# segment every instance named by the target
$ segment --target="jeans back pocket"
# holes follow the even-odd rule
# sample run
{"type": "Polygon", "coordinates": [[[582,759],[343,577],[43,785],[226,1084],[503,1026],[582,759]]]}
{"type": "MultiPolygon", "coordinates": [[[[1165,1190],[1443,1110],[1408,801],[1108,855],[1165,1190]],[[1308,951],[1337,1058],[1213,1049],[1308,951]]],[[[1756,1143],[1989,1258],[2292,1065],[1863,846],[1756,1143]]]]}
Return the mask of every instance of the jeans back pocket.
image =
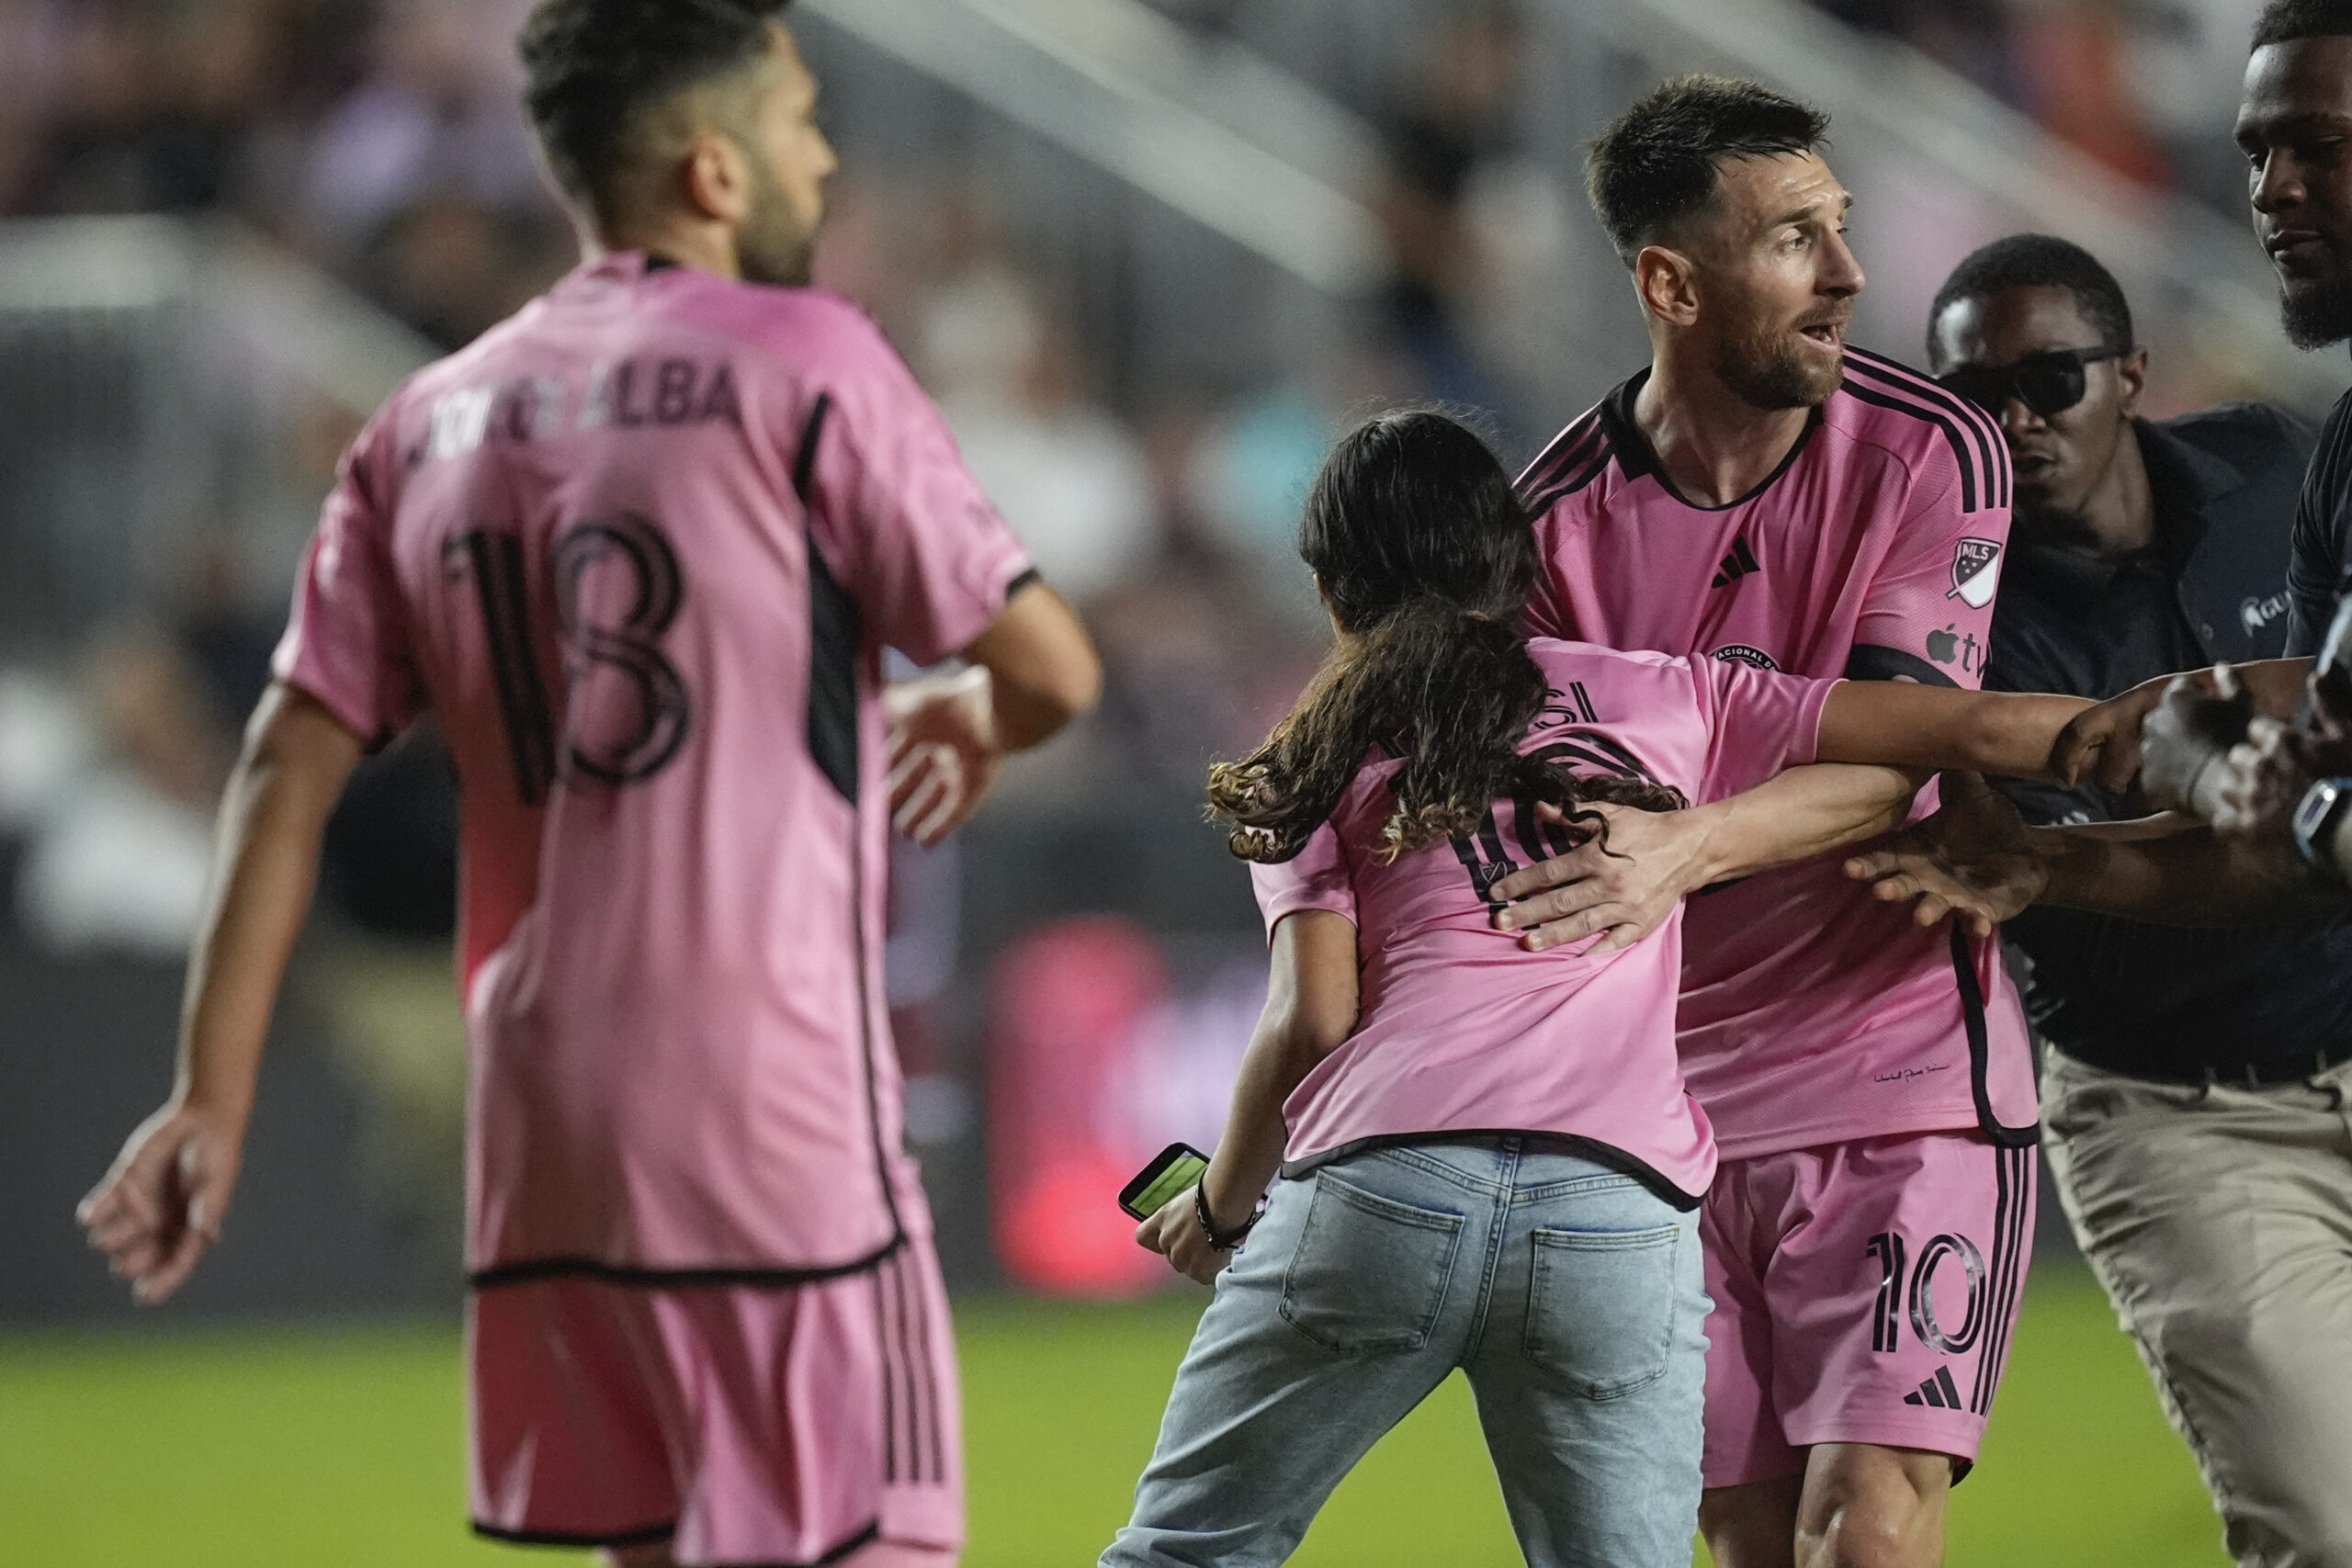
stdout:
{"type": "Polygon", "coordinates": [[[1624,1232],[1537,1229],[1532,1233],[1533,1257],[1523,1345],[1528,1359],[1563,1379],[1574,1393],[1591,1400],[1609,1400],[1631,1393],[1662,1378],[1668,1367],[1681,1297],[1680,1263],[1686,1226],[1671,1224],[1624,1232]]]}
{"type": "Polygon", "coordinates": [[[1443,1305],[1464,1223],[1464,1216],[1409,1206],[1355,1188],[1323,1171],[1315,1176],[1316,1190],[1283,1280],[1279,1309],[1283,1318],[1306,1337],[1340,1355],[1416,1351],[1427,1346],[1443,1305]]]}

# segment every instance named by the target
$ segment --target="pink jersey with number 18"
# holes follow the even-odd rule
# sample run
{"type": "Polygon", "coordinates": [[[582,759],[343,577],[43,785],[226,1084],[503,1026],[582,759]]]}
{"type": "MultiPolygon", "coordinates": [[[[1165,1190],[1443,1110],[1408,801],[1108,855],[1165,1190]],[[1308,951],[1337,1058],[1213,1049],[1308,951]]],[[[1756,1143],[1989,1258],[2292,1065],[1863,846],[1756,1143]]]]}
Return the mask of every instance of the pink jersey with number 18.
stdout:
{"type": "Polygon", "coordinates": [[[462,978],[471,1055],[469,1260],[478,1282],[571,1269],[806,1278],[852,1270],[890,1252],[906,1235],[888,1178],[900,1145],[899,1088],[880,980],[888,804],[877,660],[887,644],[926,664],[960,649],[988,626],[1028,569],[1023,552],[966,471],[941,419],[875,327],[848,303],[816,291],[749,286],[625,253],[582,267],[522,312],[403,387],[354,445],[307,558],[276,671],[365,737],[390,738],[429,708],[442,726],[462,785],[462,978]]]}

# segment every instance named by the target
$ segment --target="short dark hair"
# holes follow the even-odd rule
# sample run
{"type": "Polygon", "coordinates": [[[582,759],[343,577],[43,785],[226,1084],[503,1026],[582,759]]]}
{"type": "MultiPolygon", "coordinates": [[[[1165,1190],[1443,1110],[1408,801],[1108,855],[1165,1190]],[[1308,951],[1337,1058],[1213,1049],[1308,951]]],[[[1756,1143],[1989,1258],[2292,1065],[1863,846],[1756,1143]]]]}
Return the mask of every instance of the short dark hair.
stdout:
{"type": "Polygon", "coordinates": [[[1727,159],[1807,152],[1824,145],[1827,114],[1752,82],[1705,74],[1689,74],[1668,81],[1636,102],[1589,145],[1587,163],[1588,197],[1621,258],[1630,266],[1643,246],[1668,228],[1702,210],[1713,197],[1721,164],[1727,159]]]}
{"type": "Polygon", "coordinates": [[[2352,35],[2352,0],[2269,0],[2256,22],[2250,48],[2255,49],[2312,38],[2352,35]]]}
{"type": "Polygon", "coordinates": [[[2047,234],[2019,233],[1993,242],[1970,254],[1952,271],[1935,296],[1928,320],[1928,357],[1932,367],[1938,359],[1936,330],[1949,306],[1962,299],[1981,300],[2016,288],[2061,288],[2072,293],[2086,321],[2099,333],[2102,347],[2126,349],[2133,346],[2133,330],[2128,300],[2114,276],[2089,252],[2069,241],[2047,234]]]}
{"type": "Polygon", "coordinates": [[[747,65],[765,51],[770,26],[790,0],[540,0],[521,33],[518,49],[526,73],[526,104],[550,167],[568,190],[602,212],[613,177],[633,151],[632,137],[645,112],[679,91],[747,65]]]}

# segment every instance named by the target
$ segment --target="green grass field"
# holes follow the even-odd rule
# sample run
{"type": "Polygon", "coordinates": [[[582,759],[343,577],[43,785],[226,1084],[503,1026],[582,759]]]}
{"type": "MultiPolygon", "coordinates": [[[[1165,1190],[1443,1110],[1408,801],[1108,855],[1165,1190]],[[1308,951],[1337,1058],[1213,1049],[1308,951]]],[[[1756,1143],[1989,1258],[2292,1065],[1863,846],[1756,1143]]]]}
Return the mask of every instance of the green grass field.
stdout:
{"type": "MultiPolygon", "coordinates": [[[[117,1338],[51,1335],[0,1337],[0,1524],[12,1560],[46,1568],[313,1568],[528,1562],[516,1549],[476,1542],[462,1529],[461,1397],[457,1340],[452,1331],[354,1328],[228,1332],[117,1338]]],[[[2052,1268],[2036,1279],[1980,1471],[1953,1497],[1951,1568],[2216,1568],[2223,1563],[2217,1522],[2130,1348],[2086,1275],[2052,1268]]],[[[967,1568],[1027,1568],[1090,1563],[1125,1511],[1198,1302],[1169,1300],[1119,1308],[988,1300],[961,1304],[973,1514],[967,1568]]],[[[1459,1378],[1376,1449],[1332,1500],[1295,1562],[1322,1568],[1500,1568],[1519,1562],[1459,1378]]]]}

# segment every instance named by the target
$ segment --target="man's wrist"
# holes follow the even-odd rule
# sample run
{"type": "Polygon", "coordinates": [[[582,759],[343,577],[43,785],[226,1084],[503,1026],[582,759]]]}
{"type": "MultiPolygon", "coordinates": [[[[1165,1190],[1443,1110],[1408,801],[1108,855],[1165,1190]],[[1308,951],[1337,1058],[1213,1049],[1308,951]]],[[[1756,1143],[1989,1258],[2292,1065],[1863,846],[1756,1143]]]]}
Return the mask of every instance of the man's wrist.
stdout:
{"type": "Polygon", "coordinates": [[[172,1109],[188,1112],[234,1129],[241,1129],[249,1121],[255,1096],[255,1086],[249,1082],[242,1086],[218,1082],[218,1074],[202,1071],[184,1073],[174,1088],[172,1109]]]}
{"type": "Polygon", "coordinates": [[[1679,897],[1752,870],[1734,860],[1727,848],[1731,837],[1721,830],[1732,808],[1730,801],[1719,801],[1673,813],[1685,829],[1695,835],[1690,852],[1676,879],[1675,894],[1679,897]]]}
{"type": "Polygon", "coordinates": [[[2108,845],[2095,835],[2075,832],[2062,825],[2028,829],[2026,851],[2039,869],[2042,885],[2032,901],[2073,905],[2094,897],[2108,858],[2108,845]]]}

